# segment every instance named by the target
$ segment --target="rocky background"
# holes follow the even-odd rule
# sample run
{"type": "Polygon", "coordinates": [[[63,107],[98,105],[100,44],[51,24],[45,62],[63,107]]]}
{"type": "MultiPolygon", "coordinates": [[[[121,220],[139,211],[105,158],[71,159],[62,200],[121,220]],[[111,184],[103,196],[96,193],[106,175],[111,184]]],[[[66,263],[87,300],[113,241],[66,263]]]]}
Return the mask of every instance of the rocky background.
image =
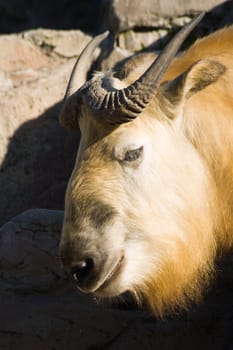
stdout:
{"type": "Polygon", "coordinates": [[[133,304],[117,305],[97,305],[90,297],[78,293],[62,273],[57,254],[57,250],[61,228],[65,188],[74,161],[79,139],[78,133],[68,133],[59,126],[57,118],[61,102],[73,63],[92,36],[108,28],[115,34],[116,44],[107,57],[98,63],[100,68],[107,68],[136,51],[161,49],[175,31],[201,10],[212,9],[194,31],[185,45],[189,45],[194,39],[229,24],[233,24],[233,1],[204,0],[200,1],[140,0],[61,0],[55,4],[52,0],[44,2],[38,0],[0,1],[0,187],[0,242],[0,349],[34,349],[80,349],[96,350],[101,349],[217,349],[233,350],[233,279],[232,274],[233,262],[231,254],[219,263],[219,273],[211,291],[207,291],[205,299],[201,305],[165,321],[157,321],[145,310],[138,310],[133,304]]]}

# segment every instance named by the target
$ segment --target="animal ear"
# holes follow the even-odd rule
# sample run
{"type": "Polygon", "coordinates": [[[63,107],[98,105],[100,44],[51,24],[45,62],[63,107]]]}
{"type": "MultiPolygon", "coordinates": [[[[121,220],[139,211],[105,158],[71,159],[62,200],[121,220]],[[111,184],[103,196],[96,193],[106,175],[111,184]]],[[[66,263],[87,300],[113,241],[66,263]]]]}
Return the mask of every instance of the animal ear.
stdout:
{"type": "Polygon", "coordinates": [[[159,103],[161,108],[170,118],[174,118],[174,113],[175,107],[179,106],[195,94],[204,89],[211,84],[215,83],[219,78],[221,76],[222,76],[226,69],[224,65],[217,61],[209,59],[203,59],[194,64],[194,65],[182,74],[172,81],[166,82],[160,86],[159,93],[159,103]]]}

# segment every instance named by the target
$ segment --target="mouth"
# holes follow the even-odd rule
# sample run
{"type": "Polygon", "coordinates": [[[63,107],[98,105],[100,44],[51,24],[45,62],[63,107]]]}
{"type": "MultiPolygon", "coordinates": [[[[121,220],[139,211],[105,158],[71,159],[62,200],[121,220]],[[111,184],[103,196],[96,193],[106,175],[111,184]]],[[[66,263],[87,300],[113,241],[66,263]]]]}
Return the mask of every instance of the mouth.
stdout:
{"type": "Polygon", "coordinates": [[[95,290],[94,292],[96,295],[99,294],[111,284],[120,274],[123,268],[124,263],[125,259],[123,254],[121,257],[113,267],[110,271],[101,282],[95,290]]]}

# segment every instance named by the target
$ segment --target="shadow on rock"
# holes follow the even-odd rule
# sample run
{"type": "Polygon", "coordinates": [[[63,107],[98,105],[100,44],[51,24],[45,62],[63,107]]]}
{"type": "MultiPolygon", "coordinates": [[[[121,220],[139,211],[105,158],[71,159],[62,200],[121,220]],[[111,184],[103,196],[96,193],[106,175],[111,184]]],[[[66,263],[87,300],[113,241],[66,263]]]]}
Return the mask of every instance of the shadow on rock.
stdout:
{"type": "Polygon", "coordinates": [[[14,33],[30,29],[41,28],[68,29],[73,29],[78,28],[85,31],[97,31],[98,25],[99,24],[98,17],[100,13],[100,0],[91,0],[91,2],[83,0],[76,1],[72,0],[60,0],[55,4],[53,0],[42,1],[38,0],[22,0],[7,2],[4,0],[0,0],[0,33],[14,33]]]}
{"type": "Polygon", "coordinates": [[[58,122],[58,115],[61,104],[59,103],[50,108],[42,115],[35,119],[24,123],[18,128],[9,142],[8,149],[0,169],[0,181],[1,185],[0,200],[1,205],[0,218],[0,223],[4,223],[11,217],[29,208],[42,207],[57,209],[63,209],[64,205],[64,199],[67,182],[72,170],[78,146],[79,138],[78,133],[67,132],[61,128],[58,122]]]}

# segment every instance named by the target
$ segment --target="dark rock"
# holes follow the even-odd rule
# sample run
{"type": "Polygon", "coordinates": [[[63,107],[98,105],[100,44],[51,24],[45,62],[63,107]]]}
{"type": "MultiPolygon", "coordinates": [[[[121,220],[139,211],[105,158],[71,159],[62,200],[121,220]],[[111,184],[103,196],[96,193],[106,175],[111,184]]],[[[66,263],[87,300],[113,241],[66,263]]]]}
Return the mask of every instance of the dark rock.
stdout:
{"type": "MultiPolygon", "coordinates": [[[[207,11],[223,3],[221,0],[193,0],[187,1],[179,0],[175,1],[165,0],[167,1],[151,0],[144,1],[138,0],[113,0],[108,2],[109,10],[109,27],[115,32],[119,32],[126,31],[133,28],[148,28],[149,30],[152,28],[160,28],[169,27],[171,18],[186,16],[193,16],[204,10],[207,11]]],[[[233,6],[230,3],[229,1],[229,6],[233,6]]]]}
{"type": "Polygon", "coordinates": [[[30,29],[40,28],[69,29],[74,29],[78,28],[90,32],[94,32],[98,31],[99,19],[101,15],[100,9],[101,1],[99,0],[81,0],[77,1],[73,0],[60,0],[55,3],[53,0],[42,1],[38,0],[12,0],[8,2],[4,0],[0,0],[0,33],[11,33],[18,32],[30,29]]]}

